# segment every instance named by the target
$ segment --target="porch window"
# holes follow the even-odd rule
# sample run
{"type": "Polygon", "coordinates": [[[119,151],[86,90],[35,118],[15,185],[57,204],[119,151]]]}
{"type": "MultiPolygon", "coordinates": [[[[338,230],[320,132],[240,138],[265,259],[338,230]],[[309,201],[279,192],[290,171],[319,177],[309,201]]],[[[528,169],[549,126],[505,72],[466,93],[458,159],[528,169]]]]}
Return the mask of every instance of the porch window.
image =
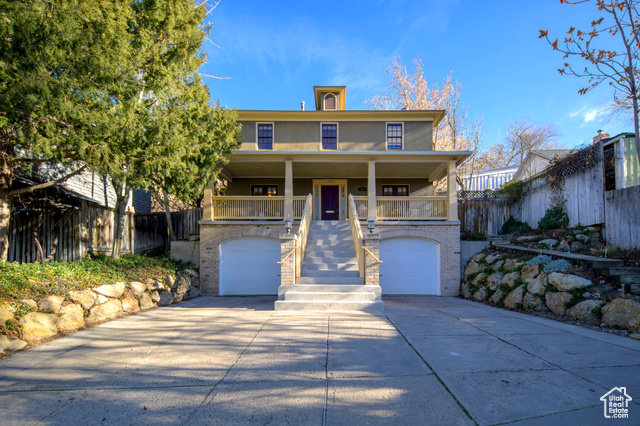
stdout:
{"type": "Polygon", "coordinates": [[[403,148],[403,134],[402,123],[387,123],[387,149],[402,150],[403,148]]]}
{"type": "Polygon", "coordinates": [[[409,196],[409,185],[382,185],[383,196],[409,196]]]}
{"type": "Polygon", "coordinates": [[[251,196],[278,196],[278,185],[251,185],[251,196]]]}
{"type": "Polygon", "coordinates": [[[322,124],[322,149],[329,150],[337,150],[337,124],[322,124]]]}
{"type": "Polygon", "coordinates": [[[258,149],[273,149],[273,124],[269,123],[262,124],[258,124],[258,149]]]}

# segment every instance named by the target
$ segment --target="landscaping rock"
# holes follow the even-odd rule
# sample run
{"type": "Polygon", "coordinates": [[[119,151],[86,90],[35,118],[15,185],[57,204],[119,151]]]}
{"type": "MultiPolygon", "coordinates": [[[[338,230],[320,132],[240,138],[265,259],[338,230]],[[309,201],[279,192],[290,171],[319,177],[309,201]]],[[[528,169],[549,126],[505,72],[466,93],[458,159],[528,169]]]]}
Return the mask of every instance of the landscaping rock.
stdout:
{"type": "Polygon", "coordinates": [[[529,236],[524,236],[518,237],[516,241],[519,242],[534,242],[539,241],[543,239],[543,237],[538,235],[533,235],[529,236]]]}
{"type": "Polygon", "coordinates": [[[32,299],[23,299],[19,300],[20,303],[28,305],[33,311],[37,311],[38,309],[38,305],[36,301],[32,299]]]}
{"type": "Polygon", "coordinates": [[[552,248],[556,246],[558,244],[558,240],[549,238],[550,239],[544,239],[539,242],[539,244],[544,244],[552,248]]]}
{"type": "Polygon", "coordinates": [[[470,260],[465,268],[464,275],[466,280],[470,275],[471,275],[479,271],[479,264],[471,259],[471,261],[470,260]]]}
{"type": "Polygon", "coordinates": [[[191,281],[189,277],[183,275],[178,278],[176,282],[175,291],[176,295],[183,295],[187,293],[191,287],[191,281]]]}
{"type": "Polygon", "coordinates": [[[579,234],[575,236],[575,239],[579,241],[584,243],[590,240],[589,236],[583,234],[579,234]]]}
{"type": "Polygon", "coordinates": [[[472,258],[473,261],[478,262],[486,257],[488,255],[485,253],[479,253],[475,255],[472,258]]]}
{"type": "Polygon", "coordinates": [[[158,291],[154,291],[150,293],[150,297],[153,302],[158,303],[160,300],[160,296],[158,291]]]}
{"type": "Polygon", "coordinates": [[[123,293],[125,289],[125,282],[119,282],[111,285],[104,285],[94,288],[93,291],[101,295],[111,298],[116,298],[120,297],[123,293]]]}
{"type": "Polygon", "coordinates": [[[494,293],[488,300],[491,304],[496,305],[501,299],[504,293],[499,289],[497,289],[494,293]]]}
{"type": "Polygon", "coordinates": [[[3,304],[0,304],[0,325],[4,325],[5,321],[8,320],[13,319],[14,315],[13,314],[13,309],[11,309],[9,305],[5,303],[1,303],[3,304]]]}
{"type": "Polygon", "coordinates": [[[471,297],[470,287],[469,283],[465,282],[463,282],[460,287],[460,295],[461,293],[462,297],[467,298],[467,299],[471,297]]]}
{"type": "Polygon", "coordinates": [[[549,275],[548,280],[550,285],[554,286],[559,291],[570,291],[579,288],[587,287],[593,284],[590,280],[573,275],[566,274],[554,272],[549,275]]]}
{"type": "Polygon", "coordinates": [[[535,295],[544,295],[547,290],[546,287],[548,280],[548,274],[539,274],[535,279],[531,280],[527,286],[527,290],[535,295]]]}
{"type": "Polygon", "coordinates": [[[593,233],[589,235],[589,240],[592,242],[599,242],[601,241],[601,237],[599,232],[593,232],[593,233]]]}
{"type": "Polygon", "coordinates": [[[570,317],[577,320],[588,320],[597,318],[597,315],[593,313],[595,308],[602,305],[603,301],[593,300],[586,300],[579,303],[570,308],[565,312],[570,317]]]}
{"type": "Polygon", "coordinates": [[[546,305],[542,298],[531,293],[529,291],[524,295],[522,303],[524,308],[528,310],[539,311],[546,311],[547,309],[546,305]]]}
{"type": "Polygon", "coordinates": [[[543,268],[543,272],[548,273],[556,272],[568,269],[571,267],[571,263],[569,261],[562,259],[558,260],[555,260],[550,262],[546,265],[543,268]]]}
{"type": "Polygon", "coordinates": [[[479,274],[472,280],[472,284],[476,286],[478,286],[480,282],[481,281],[486,279],[487,276],[484,272],[479,274]]]}
{"type": "Polygon", "coordinates": [[[182,272],[186,275],[190,277],[196,278],[199,277],[198,273],[195,271],[191,269],[186,269],[182,272]]]}
{"type": "Polygon", "coordinates": [[[562,252],[570,252],[570,248],[569,244],[566,240],[562,240],[559,244],[555,249],[562,252]]]}
{"type": "Polygon", "coordinates": [[[601,249],[605,247],[605,244],[599,241],[590,241],[589,246],[590,249],[597,249],[595,250],[601,249]]]}
{"type": "Polygon", "coordinates": [[[571,251],[574,252],[580,251],[584,251],[588,250],[588,246],[583,243],[579,241],[576,241],[571,244],[571,251]]]}
{"type": "Polygon", "coordinates": [[[632,331],[640,331],[640,303],[634,301],[629,299],[616,299],[611,302],[602,308],[602,320],[608,324],[626,328],[632,331]]]}
{"type": "Polygon", "coordinates": [[[164,284],[155,279],[148,279],[146,282],[147,290],[150,291],[160,291],[165,289],[165,288],[164,284]]]}
{"type": "Polygon", "coordinates": [[[493,270],[498,271],[503,267],[504,263],[503,259],[494,263],[490,266],[493,270]]]}
{"type": "Polygon", "coordinates": [[[89,310],[95,303],[97,296],[95,293],[90,290],[83,290],[81,291],[70,291],[69,296],[72,301],[81,305],[85,310],[89,310]]]}
{"type": "Polygon", "coordinates": [[[564,315],[566,310],[566,306],[572,299],[571,293],[563,292],[547,292],[545,296],[546,300],[546,306],[554,313],[560,315],[564,315]]]}
{"type": "Polygon", "coordinates": [[[0,334],[0,353],[7,351],[14,351],[22,349],[28,344],[24,341],[19,339],[10,339],[6,336],[0,334]]]}
{"type": "Polygon", "coordinates": [[[200,288],[200,282],[199,278],[191,278],[191,283],[192,287],[196,287],[200,288]]]}
{"type": "Polygon", "coordinates": [[[49,311],[52,313],[57,314],[60,310],[61,305],[65,298],[64,296],[49,295],[44,297],[38,301],[38,309],[41,311],[49,311]]]}
{"type": "Polygon", "coordinates": [[[485,257],[484,260],[485,260],[487,264],[491,265],[493,263],[497,260],[501,259],[501,255],[498,253],[494,253],[485,257]]]}
{"type": "Polygon", "coordinates": [[[155,305],[151,297],[148,293],[144,293],[140,296],[139,301],[141,311],[142,310],[146,310],[151,308],[155,306],[155,305]]]}
{"type": "Polygon", "coordinates": [[[479,289],[473,294],[473,299],[479,301],[483,301],[487,299],[487,288],[485,287],[483,287],[479,289]]]}
{"type": "Polygon", "coordinates": [[[147,288],[147,286],[143,283],[135,281],[129,283],[129,285],[131,289],[132,294],[135,296],[139,296],[145,292],[147,288]]]}
{"type": "Polygon", "coordinates": [[[199,287],[195,287],[195,286],[191,288],[188,293],[189,299],[190,299],[201,296],[200,295],[200,291],[199,287]]]}
{"type": "Polygon", "coordinates": [[[165,292],[160,293],[160,297],[158,303],[159,306],[167,306],[174,302],[174,294],[168,291],[163,291],[165,292]]]}
{"type": "Polygon", "coordinates": [[[166,288],[174,289],[177,284],[176,283],[176,275],[170,274],[169,274],[165,276],[164,280],[166,288]]]}
{"type": "Polygon", "coordinates": [[[524,294],[524,287],[520,286],[510,292],[504,300],[505,306],[511,309],[515,309],[519,307],[522,303],[524,294]]]}
{"type": "Polygon", "coordinates": [[[597,226],[591,226],[587,227],[587,230],[591,232],[599,232],[601,231],[601,227],[597,226]]]}
{"type": "Polygon", "coordinates": [[[130,290],[126,290],[123,297],[121,301],[122,310],[127,313],[132,313],[140,311],[140,307],[138,301],[134,296],[130,290]]]}
{"type": "Polygon", "coordinates": [[[502,279],[501,283],[506,285],[511,288],[515,286],[515,281],[520,278],[520,273],[516,272],[512,272],[507,274],[502,278],[502,279]]]}
{"type": "Polygon", "coordinates": [[[553,260],[551,256],[545,255],[538,255],[526,262],[524,263],[527,265],[534,265],[545,264],[550,262],[553,260]]]}
{"type": "Polygon", "coordinates": [[[85,325],[84,316],[84,310],[82,306],[78,304],[71,303],[64,306],[60,309],[60,314],[62,314],[58,322],[58,330],[65,332],[75,331],[85,325]]]}
{"type": "Polygon", "coordinates": [[[38,312],[33,312],[26,315],[19,320],[19,324],[21,325],[22,334],[22,338],[28,342],[31,342],[54,336],[58,333],[58,328],[57,326],[59,319],[58,315],[38,312]]]}
{"type": "Polygon", "coordinates": [[[506,260],[503,266],[504,269],[508,271],[514,271],[516,268],[516,261],[513,260],[513,259],[510,259],[506,260]]]}
{"type": "Polygon", "coordinates": [[[494,290],[499,286],[502,281],[503,277],[502,273],[498,272],[496,272],[487,278],[487,283],[488,287],[492,290],[494,290]]]}
{"type": "Polygon", "coordinates": [[[116,299],[110,299],[103,304],[97,305],[90,309],[89,314],[86,320],[87,322],[92,324],[111,319],[118,317],[122,311],[122,307],[120,301],[116,299]]]}
{"type": "Polygon", "coordinates": [[[105,303],[112,299],[109,298],[103,295],[97,295],[95,302],[95,305],[100,305],[105,303]]]}
{"type": "Polygon", "coordinates": [[[526,282],[530,282],[532,280],[538,275],[539,271],[539,267],[536,263],[531,265],[525,265],[521,270],[521,279],[526,282]]]}

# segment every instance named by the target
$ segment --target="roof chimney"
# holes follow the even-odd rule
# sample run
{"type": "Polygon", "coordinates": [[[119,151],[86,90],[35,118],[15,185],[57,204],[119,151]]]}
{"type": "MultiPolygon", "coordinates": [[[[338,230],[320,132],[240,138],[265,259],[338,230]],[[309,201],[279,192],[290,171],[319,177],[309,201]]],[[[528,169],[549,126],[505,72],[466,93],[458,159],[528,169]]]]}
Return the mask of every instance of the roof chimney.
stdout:
{"type": "Polygon", "coordinates": [[[305,111],[305,101],[301,101],[301,111],[305,111]]]}
{"type": "Polygon", "coordinates": [[[607,139],[610,137],[608,133],[603,133],[603,130],[598,130],[598,134],[593,138],[593,144],[595,144],[601,141],[602,140],[607,139]]]}

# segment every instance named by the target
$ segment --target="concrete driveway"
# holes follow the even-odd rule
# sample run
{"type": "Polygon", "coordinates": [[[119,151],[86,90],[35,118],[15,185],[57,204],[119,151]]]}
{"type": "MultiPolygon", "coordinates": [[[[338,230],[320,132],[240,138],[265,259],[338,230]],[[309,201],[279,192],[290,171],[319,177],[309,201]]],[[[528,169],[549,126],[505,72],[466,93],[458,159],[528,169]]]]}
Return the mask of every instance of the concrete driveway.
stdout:
{"type": "Polygon", "coordinates": [[[431,424],[499,424],[520,421],[517,425],[618,424],[640,424],[640,408],[635,399],[630,403],[628,420],[606,419],[600,397],[614,387],[626,387],[629,396],[640,399],[640,342],[452,298],[420,297],[385,298],[387,309],[384,315],[274,312],[272,298],[203,298],[117,320],[68,336],[0,361],[0,424],[154,424],[175,423],[198,424],[431,424]]]}

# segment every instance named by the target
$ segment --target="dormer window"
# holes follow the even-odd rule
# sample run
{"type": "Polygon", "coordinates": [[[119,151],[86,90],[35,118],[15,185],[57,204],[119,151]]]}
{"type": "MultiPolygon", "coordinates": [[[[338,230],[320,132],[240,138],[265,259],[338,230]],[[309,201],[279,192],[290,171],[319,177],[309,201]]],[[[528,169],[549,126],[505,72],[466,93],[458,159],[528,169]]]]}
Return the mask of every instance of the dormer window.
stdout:
{"type": "Polygon", "coordinates": [[[324,110],[336,110],[336,106],[337,102],[336,97],[334,94],[328,93],[324,95],[324,110]]]}

